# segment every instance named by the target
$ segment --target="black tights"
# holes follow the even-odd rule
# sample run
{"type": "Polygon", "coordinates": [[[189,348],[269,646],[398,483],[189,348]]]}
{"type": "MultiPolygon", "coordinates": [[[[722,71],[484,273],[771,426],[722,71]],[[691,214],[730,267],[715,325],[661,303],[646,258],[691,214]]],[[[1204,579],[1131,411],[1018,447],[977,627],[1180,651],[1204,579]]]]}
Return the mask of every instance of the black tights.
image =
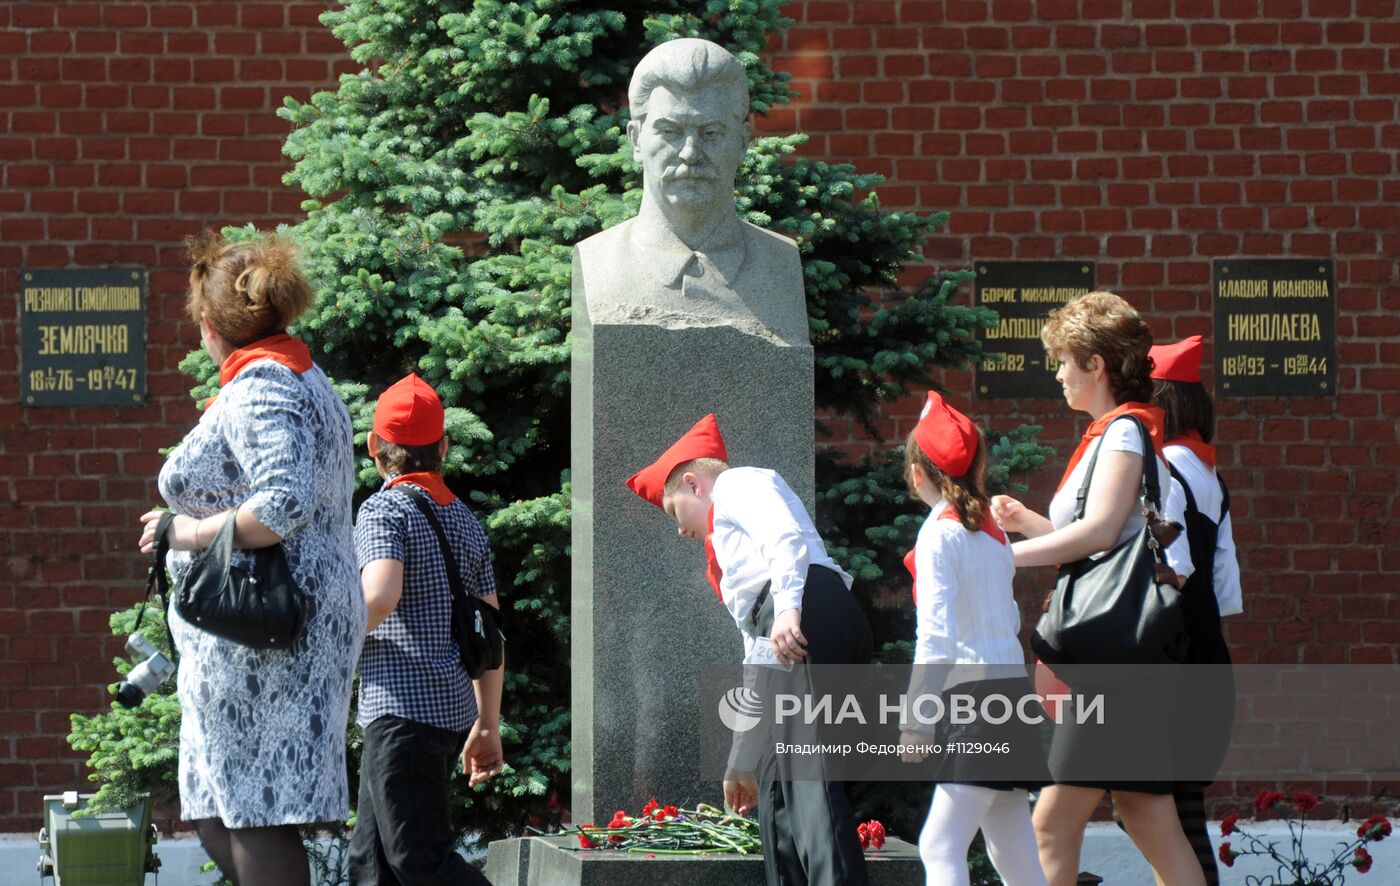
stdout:
{"type": "Polygon", "coordinates": [[[218,818],[196,820],[195,826],[204,849],[226,878],[238,886],[309,886],[310,880],[308,858],[296,825],[230,829],[218,818]]]}

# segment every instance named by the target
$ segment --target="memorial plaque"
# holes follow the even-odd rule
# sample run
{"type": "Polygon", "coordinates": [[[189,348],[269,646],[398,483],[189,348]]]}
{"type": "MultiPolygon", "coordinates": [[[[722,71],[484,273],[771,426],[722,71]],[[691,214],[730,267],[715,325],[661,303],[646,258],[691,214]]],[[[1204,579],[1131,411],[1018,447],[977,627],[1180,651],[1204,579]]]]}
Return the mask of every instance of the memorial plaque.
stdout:
{"type": "Polygon", "coordinates": [[[1335,393],[1336,366],[1334,265],[1331,259],[1231,259],[1214,261],[1214,363],[1216,396],[1329,396],[1335,393]]]}
{"type": "Polygon", "coordinates": [[[20,316],[21,362],[21,403],[28,407],[65,406],[129,406],[144,403],[146,393],[145,336],[146,271],[128,268],[31,270],[21,271],[20,316]]]}
{"type": "Polygon", "coordinates": [[[994,399],[1034,397],[1061,398],[1063,390],[1054,377],[1058,366],[1053,356],[1046,353],[1040,335],[1049,313],[1094,288],[1094,263],[1079,261],[1045,261],[1041,262],[979,262],[976,266],[974,304],[995,309],[1002,318],[997,327],[981,333],[985,356],[978,365],[976,389],[979,397],[994,399]]]}

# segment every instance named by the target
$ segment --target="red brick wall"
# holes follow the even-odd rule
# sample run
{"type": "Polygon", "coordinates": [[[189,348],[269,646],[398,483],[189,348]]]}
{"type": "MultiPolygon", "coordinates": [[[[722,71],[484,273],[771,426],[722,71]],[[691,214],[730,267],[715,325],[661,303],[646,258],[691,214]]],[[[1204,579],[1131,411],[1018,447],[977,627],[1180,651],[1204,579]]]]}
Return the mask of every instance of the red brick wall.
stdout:
{"type": "Polygon", "coordinates": [[[180,241],[203,226],[253,223],[263,228],[296,218],[301,195],[280,184],[288,165],[280,151],[288,126],[274,114],[287,94],[304,99],[346,67],[344,47],[316,21],[325,3],[107,2],[0,2],[0,293],[0,449],[5,464],[0,496],[0,830],[37,830],[40,794],[86,785],[82,758],[66,746],[69,711],[93,712],[105,705],[121,643],[108,629],[108,615],[139,597],[145,566],[135,550],[139,515],[159,499],[153,482],[162,460],[156,450],[177,442],[196,417],[178,361],[199,342],[197,329],[182,319],[187,270],[180,241]],[[148,404],[138,408],[21,408],[18,403],[16,306],[20,269],[114,265],[149,268],[148,404]]]}
{"type": "MultiPolygon", "coordinates": [[[[1337,398],[1221,400],[1222,471],[1232,485],[1248,610],[1229,627],[1237,658],[1248,661],[1395,662],[1400,648],[1399,527],[1400,301],[1395,262],[1400,253],[1400,11],[1395,0],[974,0],[927,2],[809,0],[786,7],[798,24],[772,46],[777,67],[793,72],[802,101],[773,113],[763,128],[811,132],[807,152],[889,175],[881,200],[889,207],[953,211],[952,223],[926,250],[931,265],[967,266],[975,259],[1092,259],[1100,282],[1132,299],[1162,338],[1210,332],[1210,260],[1235,256],[1322,256],[1337,262],[1339,372],[1337,398]]],[[[175,442],[196,416],[176,365],[198,336],[181,318],[185,267],[179,240],[204,224],[271,224],[296,218],[299,195],[282,186],[280,98],[325,87],[345,65],[343,48],[315,20],[324,3],[0,2],[0,358],[0,450],[7,466],[0,498],[0,830],[34,830],[40,793],[83,784],[81,759],[66,748],[68,713],[102,707],[120,641],[106,629],[110,612],[138,597],[142,562],[134,554],[136,518],[155,498],[156,449],[175,442]],[[133,409],[20,409],[15,301],[19,268],[119,265],[150,268],[149,405],[133,409]]],[[[1063,459],[1081,426],[1056,401],[980,401],[969,408],[997,429],[1035,420],[1063,459]]],[[[914,416],[909,402],[889,409],[884,430],[901,434],[914,416]]],[[[1048,471],[1025,498],[1042,507],[1054,482],[1048,471]]],[[[1380,785],[1335,785],[1337,794],[1366,798],[1380,785]]],[[[971,392],[970,376],[946,373],[952,392],[971,392]]],[[[858,433],[834,444],[857,451],[873,444],[858,433]]],[[[1023,577],[1028,595],[1049,576],[1023,577]]]]}

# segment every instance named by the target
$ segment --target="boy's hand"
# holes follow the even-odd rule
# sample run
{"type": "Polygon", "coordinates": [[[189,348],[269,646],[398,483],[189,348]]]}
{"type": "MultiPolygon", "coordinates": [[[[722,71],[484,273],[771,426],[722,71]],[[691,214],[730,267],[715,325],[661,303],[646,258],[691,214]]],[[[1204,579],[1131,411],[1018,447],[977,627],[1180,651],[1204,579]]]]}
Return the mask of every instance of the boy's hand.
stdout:
{"type": "Polygon", "coordinates": [[[771,633],[771,637],[776,655],[785,664],[792,664],[806,657],[805,647],[807,642],[800,629],[801,611],[795,608],[789,608],[778,614],[775,619],[771,633]]]}
{"type": "MultiPolygon", "coordinates": [[[[900,744],[907,746],[926,746],[935,742],[936,737],[932,734],[907,729],[900,732],[900,744]]],[[[901,761],[907,763],[918,763],[923,762],[929,754],[912,751],[907,751],[901,754],[901,761]]]]}
{"type": "Polygon", "coordinates": [[[731,776],[723,781],[724,799],[728,807],[741,816],[745,815],[757,808],[758,800],[758,788],[757,783],[752,773],[743,773],[730,770],[726,775],[731,776]]]}
{"type": "Polygon", "coordinates": [[[464,769],[470,776],[469,784],[473,786],[487,780],[503,770],[503,752],[499,733],[497,729],[486,730],[482,729],[479,721],[473,725],[462,753],[462,761],[464,769]]]}

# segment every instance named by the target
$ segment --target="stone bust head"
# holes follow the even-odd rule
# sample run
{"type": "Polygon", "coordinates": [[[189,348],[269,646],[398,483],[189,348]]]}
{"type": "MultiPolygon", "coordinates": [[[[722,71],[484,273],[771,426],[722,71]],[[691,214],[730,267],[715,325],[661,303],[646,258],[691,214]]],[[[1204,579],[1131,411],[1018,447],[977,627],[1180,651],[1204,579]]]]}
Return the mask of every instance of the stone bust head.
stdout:
{"type": "Polygon", "coordinates": [[[733,213],[733,190],[736,171],[743,160],[751,134],[747,74],[737,59],[721,46],[706,40],[684,38],[665,43],[650,51],[637,66],[629,84],[629,98],[632,117],[627,129],[634,157],[643,167],[644,201],[660,212],[680,237],[688,242],[710,230],[723,213],[733,213]]]}

